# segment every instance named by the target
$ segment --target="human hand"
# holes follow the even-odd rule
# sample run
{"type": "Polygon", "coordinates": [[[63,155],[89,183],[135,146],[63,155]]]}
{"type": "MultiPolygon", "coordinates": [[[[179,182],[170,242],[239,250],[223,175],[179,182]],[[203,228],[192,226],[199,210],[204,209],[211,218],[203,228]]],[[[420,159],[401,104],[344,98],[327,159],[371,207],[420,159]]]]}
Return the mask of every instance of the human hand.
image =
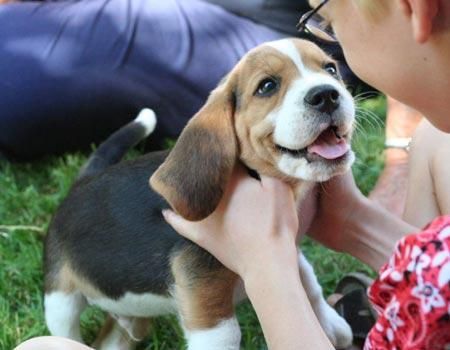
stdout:
{"type": "Polygon", "coordinates": [[[338,251],[344,251],[349,237],[345,234],[351,229],[352,219],[357,217],[357,213],[362,207],[363,201],[366,200],[355,184],[352,173],[348,171],[346,174],[335,177],[326,182],[318,184],[312,193],[305,200],[300,203],[299,211],[300,221],[302,224],[300,234],[306,233],[314,239],[329,248],[338,251]]]}
{"type": "Polygon", "coordinates": [[[205,249],[212,254],[227,267],[241,276],[244,280],[248,274],[257,273],[265,270],[273,263],[289,264],[297,266],[296,235],[298,231],[298,221],[296,207],[292,190],[288,185],[277,179],[261,176],[261,182],[250,177],[242,166],[236,166],[221,201],[215,211],[205,219],[197,222],[188,221],[170,210],[163,211],[163,215],[169,224],[179,233],[205,249]],[[263,261],[270,263],[263,265],[263,261]]]}

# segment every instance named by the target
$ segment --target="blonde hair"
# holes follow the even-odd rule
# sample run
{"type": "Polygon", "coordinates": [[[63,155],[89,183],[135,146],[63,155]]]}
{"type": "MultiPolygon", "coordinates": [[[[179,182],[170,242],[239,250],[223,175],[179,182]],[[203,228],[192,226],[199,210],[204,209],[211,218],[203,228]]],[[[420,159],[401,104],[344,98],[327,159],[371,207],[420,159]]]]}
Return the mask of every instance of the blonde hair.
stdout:
{"type": "Polygon", "coordinates": [[[355,0],[356,3],[367,16],[372,19],[378,19],[385,11],[388,6],[389,2],[389,0],[355,0]]]}

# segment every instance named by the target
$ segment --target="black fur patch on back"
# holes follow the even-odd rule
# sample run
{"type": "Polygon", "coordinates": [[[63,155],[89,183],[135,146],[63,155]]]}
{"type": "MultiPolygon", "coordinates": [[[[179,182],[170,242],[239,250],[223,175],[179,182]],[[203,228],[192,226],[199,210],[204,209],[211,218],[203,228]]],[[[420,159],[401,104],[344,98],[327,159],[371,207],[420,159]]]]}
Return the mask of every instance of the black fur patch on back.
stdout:
{"type": "Polygon", "coordinates": [[[164,159],[168,152],[159,152],[150,154],[129,162],[122,162],[91,178],[86,178],[76,183],[53,218],[46,241],[46,274],[61,268],[60,263],[67,259],[74,270],[111,298],[118,298],[126,292],[140,293],[149,292],[160,294],[168,294],[167,288],[171,283],[170,266],[170,255],[182,247],[191,244],[175,232],[162,218],[161,209],[170,207],[161,197],[149,188],[148,179],[164,159]]]}

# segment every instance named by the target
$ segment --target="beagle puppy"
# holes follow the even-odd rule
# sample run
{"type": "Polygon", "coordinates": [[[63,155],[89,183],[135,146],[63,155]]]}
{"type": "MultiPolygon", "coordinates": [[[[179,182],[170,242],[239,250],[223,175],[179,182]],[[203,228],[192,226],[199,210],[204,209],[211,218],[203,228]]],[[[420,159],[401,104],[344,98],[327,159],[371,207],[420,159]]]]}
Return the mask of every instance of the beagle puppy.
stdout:
{"type": "MultiPolygon", "coordinates": [[[[155,123],[154,115],[146,109],[136,120],[114,134],[91,156],[77,181],[57,211],[50,225],[45,246],[45,316],[50,333],[81,341],[79,316],[87,304],[95,304],[111,315],[95,345],[98,349],[126,349],[146,336],[149,318],[169,313],[177,313],[190,349],[240,349],[240,332],[233,308],[239,298],[240,279],[204,250],[180,236],[163,220],[161,210],[170,206],[188,220],[200,220],[211,214],[218,204],[234,166],[239,162],[257,173],[282,179],[291,185],[300,201],[316,183],[348,171],[354,159],[350,144],[354,118],[354,101],[339,77],[336,63],[313,43],[297,39],[285,39],[264,44],[250,51],[221,82],[198,113],[190,120],[171,151],[153,152],[133,160],[116,163],[129,147],[149,134],[155,123]]],[[[348,346],[352,340],[351,328],[323,299],[321,289],[309,263],[299,253],[299,272],[313,308],[322,326],[333,344],[339,348],[348,346]]]]}

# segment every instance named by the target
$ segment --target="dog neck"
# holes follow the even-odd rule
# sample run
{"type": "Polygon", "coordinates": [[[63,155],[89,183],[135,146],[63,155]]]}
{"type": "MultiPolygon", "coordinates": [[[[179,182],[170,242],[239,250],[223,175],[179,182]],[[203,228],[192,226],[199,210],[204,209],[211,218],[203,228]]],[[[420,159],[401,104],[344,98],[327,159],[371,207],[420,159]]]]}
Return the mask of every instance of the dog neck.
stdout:
{"type": "MultiPolygon", "coordinates": [[[[295,201],[299,204],[305,198],[309,195],[311,191],[315,184],[314,182],[297,179],[290,177],[284,177],[280,179],[290,186],[294,194],[295,201]]],[[[261,179],[259,172],[247,166],[245,166],[249,175],[253,178],[257,180],[261,179]]],[[[279,176],[274,176],[277,177],[279,176]]]]}

